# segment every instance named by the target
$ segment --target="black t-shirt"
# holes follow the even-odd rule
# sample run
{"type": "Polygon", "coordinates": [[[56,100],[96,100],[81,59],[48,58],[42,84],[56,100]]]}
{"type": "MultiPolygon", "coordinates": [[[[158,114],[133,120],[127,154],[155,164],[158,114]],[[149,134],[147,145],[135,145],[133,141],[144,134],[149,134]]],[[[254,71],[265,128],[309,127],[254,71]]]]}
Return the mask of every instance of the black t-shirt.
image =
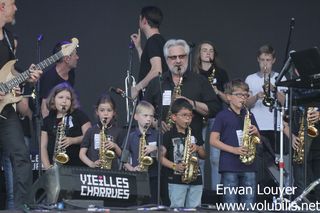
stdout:
{"type": "MultiPolygon", "coordinates": [[[[101,127],[101,123],[97,124],[96,124],[89,129],[88,130],[85,135],[81,144],[81,147],[88,148],[87,153],[88,158],[92,161],[95,161],[99,159],[100,136],[101,127]]],[[[122,146],[123,130],[123,129],[118,127],[114,125],[111,126],[111,127],[105,130],[105,133],[107,137],[109,135],[113,137],[113,142],[117,144],[120,148],[122,146]]],[[[112,162],[112,169],[118,169],[118,161],[117,156],[112,162]]]]}
{"type": "Polygon", "coordinates": [[[163,51],[163,47],[166,41],[160,34],[155,34],[152,36],[147,40],[141,56],[140,69],[139,76],[138,80],[140,81],[144,79],[145,77],[149,72],[151,68],[151,66],[150,59],[154,57],[160,57],[161,59],[162,67],[162,71],[164,72],[168,70],[165,58],[164,57],[163,51]]]}
{"type": "MultiPolygon", "coordinates": [[[[83,135],[81,127],[86,123],[89,122],[89,119],[85,113],[78,109],[75,109],[72,113],[68,114],[66,120],[66,137],[77,137],[83,135]]],[[[43,131],[47,132],[48,136],[48,147],[47,145],[49,159],[52,164],[53,155],[55,147],[57,127],[60,122],[61,122],[62,118],[56,118],[56,112],[50,111],[49,115],[43,120],[42,132],[43,131]]],[[[79,157],[80,144],[74,144],[66,148],[66,153],[70,159],[66,165],[70,165],[77,166],[83,165],[79,157]]]]}
{"type": "MultiPolygon", "coordinates": [[[[209,117],[213,117],[219,112],[221,108],[221,104],[216,95],[212,90],[212,88],[209,83],[208,80],[201,75],[190,71],[186,71],[183,76],[183,79],[181,89],[181,95],[186,97],[192,100],[198,101],[204,103],[208,106],[209,112],[209,117]]],[[[158,116],[161,108],[162,107],[163,111],[163,115],[162,120],[165,120],[167,114],[170,106],[161,106],[162,101],[162,94],[159,87],[159,79],[153,79],[150,83],[145,93],[144,99],[150,103],[156,108],[156,113],[158,116]]],[[[195,111],[193,111],[194,116],[191,123],[191,127],[196,138],[202,141],[203,116],[195,111]]],[[[174,87],[174,81],[173,83],[171,72],[167,72],[163,75],[162,86],[162,92],[169,90],[173,91],[174,87]]]]}
{"type": "MultiPolygon", "coordinates": [[[[221,91],[224,91],[224,84],[228,82],[229,80],[229,78],[227,72],[223,69],[219,67],[215,67],[214,79],[215,79],[213,84],[221,91]]],[[[211,76],[214,67],[212,66],[211,66],[208,71],[206,71],[201,69],[200,68],[199,73],[204,76],[208,79],[209,76],[211,76]]]]}
{"type": "Polygon", "coordinates": [[[51,69],[45,72],[44,73],[41,77],[40,80],[40,98],[43,99],[47,98],[47,97],[49,94],[51,89],[55,87],[57,85],[61,83],[66,82],[70,84],[73,88],[75,81],[75,73],[74,69],[70,70],[68,74],[68,80],[65,80],[58,75],[56,68],[56,66],[53,66],[51,69]]]}
{"type": "MultiPolygon", "coordinates": [[[[206,71],[201,69],[200,68],[199,73],[209,80],[208,77],[212,75],[213,69],[215,69],[213,82],[208,82],[212,85],[214,85],[217,87],[219,91],[224,91],[224,86],[229,80],[229,78],[227,72],[223,69],[219,67],[217,67],[211,66],[208,71],[206,71]]],[[[218,95],[218,99],[221,101],[221,107],[223,102],[222,100],[218,95]]]]}
{"type": "Polygon", "coordinates": [[[4,34],[4,38],[1,40],[0,41],[0,68],[1,68],[10,60],[16,59],[15,58],[13,51],[14,49],[13,37],[10,31],[9,31],[5,29],[3,30],[4,34]],[[11,45],[11,49],[10,47],[11,45]],[[5,36],[6,35],[8,36],[5,36]]]}
{"type": "MultiPolygon", "coordinates": [[[[183,161],[185,139],[188,133],[184,134],[177,132],[175,125],[171,130],[163,134],[163,145],[166,149],[167,150],[166,155],[165,157],[169,160],[177,164],[183,161]]],[[[164,167],[168,177],[168,183],[182,184],[186,184],[181,181],[182,174],[165,167],[164,167]]],[[[202,183],[202,179],[200,170],[200,166],[199,168],[198,175],[196,180],[188,184],[193,185],[201,185],[202,183]]],[[[196,140],[192,135],[192,141],[195,140],[196,145],[201,146],[203,145],[203,141],[196,140]]],[[[194,155],[197,156],[196,152],[194,155]]]]}

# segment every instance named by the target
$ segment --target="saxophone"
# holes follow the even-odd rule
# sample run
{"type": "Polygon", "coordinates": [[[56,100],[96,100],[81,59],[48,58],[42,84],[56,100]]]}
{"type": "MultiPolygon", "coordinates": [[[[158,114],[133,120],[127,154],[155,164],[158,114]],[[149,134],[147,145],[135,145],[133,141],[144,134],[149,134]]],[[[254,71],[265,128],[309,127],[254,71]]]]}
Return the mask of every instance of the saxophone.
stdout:
{"type": "Polygon", "coordinates": [[[139,150],[139,157],[138,162],[139,160],[139,166],[138,164],[139,171],[146,172],[148,171],[148,167],[153,164],[153,160],[152,157],[145,155],[144,150],[145,150],[146,142],[146,133],[149,126],[147,125],[144,126],[144,131],[142,132],[142,136],[140,137],[139,150]]]}
{"type": "Polygon", "coordinates": [[[302,114],[300,121],[300,125],[298,134],[299,142],[298,147],[295,151],[294,149],[293,158],[293,162],[297,163],[298,164],[302,164],[304,161],[304,133],[305,125],[304,127],[305,117],[305,113],[302,114]]]}
{"type": "Polygon", "coordinates": [[[108,142],[113,140],[112,137],[108,137],[105,132],[107,128],[106,122],[105,118],[102,122],[102,128],[100,132],[100,143],[99,154],[100,168],[110,170],[112,166],[112,162],[114,158],[115,159],[116,156],[114,151],[107,149],[106,146],[108,142]]]}
{"type": "MultiPolygon", "coordinates": [[[[180,75],[179,81],[177,85],[176,84],[173,90],[173,93],[171,97],[171,101],[168,113],[167,114],[166,120],[166,124],[171,128],[174,122],[171,117],[172,114],[171,109],[172,103],[175,101],[176,97],[181,95],[181,89],[183,78],[183,77],[184,76],[180,75]]],[[[182,68],[178,67],[178,70],[180,74],[180,69],[182,68]]]]}
{"type": "Polygon", "coordinates": [[[240,155],[240,161],[245,164],[248,165],[252,164],[254,162],[256,154],[256,144],[260,144],[260,139],[258,136],[249,134],[249,129],[251,125],[250,113],[246,106],[244,105],[245,111],[246,109],[246,114],[244,120],[243,135],[242,142],[242,146],[248,149],[248,150],[247,154],[243,155],[240,155]]]}
{"type": "Polygon", "coordinates": [[[215,86],[216,84],[214,81],[215,77],[215,73],[216,69],[214,67],[211,73],[208,77],[208,80],[211,85],[211,86],[215,86]]]}
{"type": "Polygon", "coordinates": [[[186,169],[185,169],[183,174],[182,175],[182,182],[187,183],[189,183],[195,181],[198,175],[199,166],[198,163],[198,158],[192,154],[190,149],[192,141],[191,140],[191,129],[189,125],[188,127],[188,133],[185,139],[184,150],[184,154],[183,158],[182,163],[186,165],[186,169]]]}
{"type": "Polygon", "coordinates": [[[54,154],[54,162],[57,162],[63,164],[67,163],[69,161],[69,157],[66,153],[66,149],[62,147],[61,148],[61,143],[63,139],[65,136],[66,127],[65,120],[66,116],[63,116],[63,117],[57,128],[55,145],[54,154]]]}
{"type": "MultiPolygon", "coordinates": [[[[307,123],[308,128],[307,130],[308,136],[314,138],[318,136],[319,134],[318,130],[315,126],[315,123],[310,121],[309,120],[308,118],[307,123]]],[[[308,112],[318,111],[317,110],[319,109],[316,107],[308,107],[308,112]]]]}

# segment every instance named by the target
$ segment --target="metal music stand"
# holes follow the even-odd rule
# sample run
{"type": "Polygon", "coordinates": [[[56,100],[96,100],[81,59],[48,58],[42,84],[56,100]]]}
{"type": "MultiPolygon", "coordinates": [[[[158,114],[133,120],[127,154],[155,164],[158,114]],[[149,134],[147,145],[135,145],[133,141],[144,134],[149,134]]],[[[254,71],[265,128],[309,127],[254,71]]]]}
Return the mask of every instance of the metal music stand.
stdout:
{"type": "MultiPolygon", "coordinates": [[[[288,107],[290,118],[292,115],[292,107],[294,101],[294,105],[300,104],[306,106],[313,97],[304,98],[304,100],[298,99],[293,100],[292,95],[292,88],[315,89],[320,89],[320,55],[318,47],[312,48],[300,51],[291,51],[289,55],[290,55],[280,73],[275,83],[276,86],[281,86],[290,88],[290,95],[288,107]],[[288,73],[290,73],[290,76],[296,76],[290,80],[284,81],[280,80],[288,73]]],[[[280,184],[279,188],[283,188],[283,171],[284,167],[283,158],[283,139],[280,142],[280,160],[279,164],[280,172],[280,184]]],[[[292,141],[292,129],[291,118],[289,123],[290,131],[290,141],[292,141]]],[[[283,201],[283,194],[280,194],[280,201],[283,201]]],[[[281,135],[283,138],[283,128],[281,125],[281,135]]],[[[281,115],[283,114],[284,108],[282,109],[281,115]]],[[[291,158],[291,151],[290,153],[290,160],[291,158]]]]}

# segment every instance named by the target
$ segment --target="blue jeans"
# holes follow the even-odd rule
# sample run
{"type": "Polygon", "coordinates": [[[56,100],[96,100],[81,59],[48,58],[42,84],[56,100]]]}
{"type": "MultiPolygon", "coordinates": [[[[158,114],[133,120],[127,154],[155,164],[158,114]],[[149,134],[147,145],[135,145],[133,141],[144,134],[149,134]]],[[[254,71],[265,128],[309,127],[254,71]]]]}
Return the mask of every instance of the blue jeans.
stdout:
{"type": "Polygon", "coordinates": [[[202,193],[203,189],[203,185],[196,185],[176,184],[172,184],[168,183],[169,196],[171,203],[170,207],[173,208],[184,208],[182,207],[189,208],[194,208],[198,206],[200,206],[201,202],[202,193]]]}
{"type": "Polygon", "coordinates": [[[228,187],[228,189],[233,188],[234,190],[238,190],[244,187],[249,191],[252,193],[233,193],[236,191],[225,190],[224,194],[223,195],[223,199],[224,203],[246,203],[246,205],[250,205],[250,203],[255,203],[256,193],[256,173],[254,172],[223,172],[221,173],[221,177],[222,183],[224,188],[228,187]]]}
{"type": "Polygon", "coordinates": [[[13,184],[13,174],[11,161],[8,155],[7,155],[3,153],[1,158],[1,162],[2,164],[5,177],[6,196],[6,209],[14,209],[14,203],[13,184]]]}

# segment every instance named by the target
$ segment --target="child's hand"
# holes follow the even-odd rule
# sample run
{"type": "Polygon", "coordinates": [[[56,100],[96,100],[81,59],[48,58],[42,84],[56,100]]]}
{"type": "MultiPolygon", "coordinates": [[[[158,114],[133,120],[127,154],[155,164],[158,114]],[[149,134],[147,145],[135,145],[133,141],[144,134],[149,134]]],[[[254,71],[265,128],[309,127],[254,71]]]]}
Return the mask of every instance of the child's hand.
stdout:
{"type": "Polygon", "coordinates": [[[251,125],[249,129],[249,134],[252,135],[258,135],[259,133],[257,127],[253,125],[251,125]]]}
{"type": "Polygon", "coordinates": [[[73,144],[73,139],[70,137],[64,137],[60,143],[60,144],[62,148],[66,148],[73,144]]]}
{"type": "Polygon", "coordinates": [[[100,160],[96,160],[95,162],[91,162],[91,165],[90,163],[89,167],[94,168],[100,167],[100,160]]]}
{"type": "Polygon", "coordinates": [[[191,153],[195,153],[193,152],[197,153],[199,149],[199,146],[195,144],[191,144],[190,147],[190,149],[191,153]]]}
{"type": "Polygon", "coordinates": [[[107,141],[105,148],[111,150],[115,149],[116,145],[115,143],[111,141],[107,141]]]}
{"type": "Polygon", "coordinates": [[[233,154],[240,155],[246,155],[248,153],[248,149],[242,146],[240,147],[233,147],[233,154]]]}
{"type": "Polygon", "coordinates": [[[177,171],[181,173],[184,172],[185,168],[186,170],[186,165],[183,163],[178,163],[177,165],[176,163],[175,171],[177,171]]]}
{"type": "Polygon", "coordinates": [[[300,140],[298,137],[293,134],[292,135],[292,147],[295,151],[296,150],[299,148],[300,140]]]}
{"type": "Polygon", "coordinates": [[[144,154],[147,155],[148,155],[148,154],[157,150],[157,146],[155,145],[147,145],[146,147],[145,145],[144,154]]]}

